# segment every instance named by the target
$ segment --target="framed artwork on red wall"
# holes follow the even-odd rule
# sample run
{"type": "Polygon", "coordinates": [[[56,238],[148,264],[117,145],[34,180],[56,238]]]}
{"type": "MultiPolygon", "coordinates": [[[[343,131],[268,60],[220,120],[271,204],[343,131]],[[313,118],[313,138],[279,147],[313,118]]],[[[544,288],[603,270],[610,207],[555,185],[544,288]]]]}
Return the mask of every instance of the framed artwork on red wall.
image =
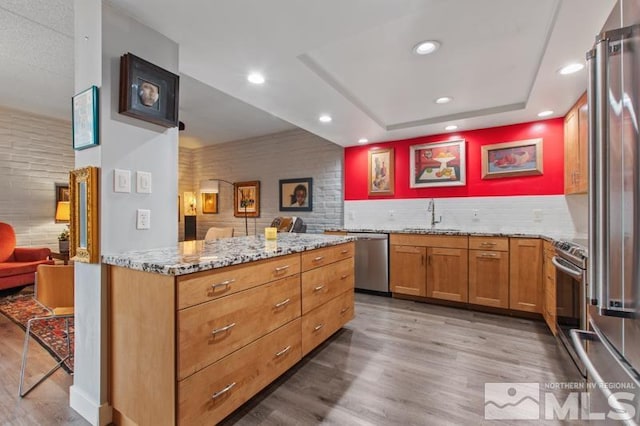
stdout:
{"type": "Polygon", "coordinates": [[[529,175],[539,175],[543,174],[543,157],[542,138],[485,145],[481,147],[482,167],[482,178],[487,179],[529,175]]]}
{"type": "Polygon", "coordinates": [[[453,186],[464,186],[466,183],[466,161],[465,140],[461,139],[451,141],[410,146],[410,187],[415,188],[453,186]]]}
{"type": "Polygon", "coordinates": [[[394,176],[395,176],[394,163],[394,151],[392,147],[387,149],[373,149],[368,152],[368,196],[383,195],[393,195],[395,187],[394,176]]]}

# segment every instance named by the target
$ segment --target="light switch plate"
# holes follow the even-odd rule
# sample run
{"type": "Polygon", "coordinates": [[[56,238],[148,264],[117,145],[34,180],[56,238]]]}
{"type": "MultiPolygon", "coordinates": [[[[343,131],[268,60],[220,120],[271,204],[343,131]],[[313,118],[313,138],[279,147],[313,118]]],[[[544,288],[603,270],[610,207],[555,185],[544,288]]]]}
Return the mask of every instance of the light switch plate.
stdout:
{"type": "Polygon", "coordinates": [[[541,222],[543,219],[543,211],[540,209],[533,209],[533,220],[536,222],[541,222]]]}
{"type": "Polygon", "coordinates": [[[150,229],[150,210],[146,209],[138,209],[137,211],[137,215],[136,228],[140,230],[150,229]]]}
{"type": "Polygon", "coordinates": [[[150,172],[136,171],[136,189],[137,193],[152,193],[152,176],[150,172]]]}
{"type": "Polygon", "coordinates": [[[129,170],[114,169],[114,192],[127,193],[131,193],[131,174],[129,170]]]}

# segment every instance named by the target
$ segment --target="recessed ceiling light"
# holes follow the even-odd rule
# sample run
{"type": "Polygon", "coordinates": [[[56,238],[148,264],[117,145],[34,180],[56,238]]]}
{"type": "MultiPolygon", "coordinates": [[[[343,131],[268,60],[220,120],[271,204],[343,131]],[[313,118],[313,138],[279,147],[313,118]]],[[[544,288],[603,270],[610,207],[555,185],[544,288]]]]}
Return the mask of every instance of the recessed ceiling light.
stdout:
{"type": "Polygon", "coordinates": [[[546,117],[551,115],[555,112],[551,110],[546,110],[539,113],[538,114],[539,117],[546,117]]]}
{"type": "Polygon", "coordinates": [[[562,75],[566,75],[574,73],[579,71],[583,69],[584,65],[580,63],[572,63],[560,69],[559,72],[562,75]]]}
{"type": "Polygon", "coordinates": [[[370,141],[366,138],[362,138],[358,140],[358,143],[361,144],[365,144],[369,142],[370,141]]]}
{"type": "Polygon", "coordinates": [[[422,55],[426,55],[434,52],[440,47],[440,43],[434,40],[430,40],[421,42],[414,46],[413,50],[415,54],[422,55]]]}
{"type": "Polygon", "coordinates": [[[455,130],[459,127],[456,125],[449,125],[445,127],[445,130],[449,131],[454,130],[455,130]]]}
{"type": "Polygon", "coordinates": [[[445,96],[443,97],[437,98],[435,101],[435,103],[440,104],[445,104],[450,102],[454,99],[451,97],[445,96]]]}
{"type": "Polygon", "coordinates": [[[319,117],[319,121],[323,123],[328,123],[332,121],[332,120],[331,116],[324,114],[319,117]]]}
{"type": "Polygon", "coordinates": [[[247,80],[252,83],[255,84],[263,84],[265,81],[265,79],[263,75],[259,73],[252,73],[247,76],[247,80]]]}

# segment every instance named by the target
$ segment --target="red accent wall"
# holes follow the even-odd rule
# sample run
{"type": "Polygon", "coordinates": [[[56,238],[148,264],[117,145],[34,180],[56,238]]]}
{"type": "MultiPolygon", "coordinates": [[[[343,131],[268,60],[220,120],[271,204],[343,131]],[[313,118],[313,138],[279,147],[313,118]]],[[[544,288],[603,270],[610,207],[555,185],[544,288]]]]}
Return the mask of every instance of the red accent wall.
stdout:
{"type": "Polygon", "coordinates": [[[564,193],[564,118],[557,118],[548,120],[491,128],[437,135],[345,148],[345,200],[426,198],[529,195],[551,195],[564,193]],[[409,188],[410,162],[410,146],[432,142],[439,142],[461,138],[466,140],[466,186],[419,188],[409,188]],[[509,177],[494,179],[481,179],[481,145],[530,139],[543,138],[543,175],[509,177]],[[384,148],[394,147],[395,161],[395,196],[368,196],[367,182],[368,170],[368,151],[375,147],[384,148]]]}

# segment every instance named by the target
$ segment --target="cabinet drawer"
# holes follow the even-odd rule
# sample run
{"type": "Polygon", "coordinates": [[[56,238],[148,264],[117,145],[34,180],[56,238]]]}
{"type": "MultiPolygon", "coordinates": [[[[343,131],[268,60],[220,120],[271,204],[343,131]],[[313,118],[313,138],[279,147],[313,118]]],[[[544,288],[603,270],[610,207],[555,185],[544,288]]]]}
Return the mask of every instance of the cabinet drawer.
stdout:
{"type": "Polygon", "coordinates": [[[254,262],[248,264],[238,265],[177,277],[177,307],[181,309],[235,293],[271,281],[300,273],[300,254],[295,254],[254,262]]]}
{"type": "Polygon", "coordinates": [[[493,237],[473,236],[469,236],[469,249],[482,250],[507,251],[509,250],[509,242],[508,238],[504,237],[493,237]]]}
{"type": "Polygon", "coordinates": [[[306,313],[344,292],[348,290],[353,290],[354,286],[354,258],[349,258],[329,265],[322,268],[318,268],[308,271],[302,273],[302,283],[301,287],[302,297],[302,314],[306,313]]]}
{"type": "Polygon", "coordinates": [[[178,395],[177,424],[182,425],[212,425],[217,423],[287,370],[301,359],[300,319],[296,319],[265,336],[178,383],[178,395]]]}
{"type": "Polygon", "coordinates": [[[421,246],[428,247],[459,248],[464,249],[468,248],[468,236],[429,235],[407,234],[390,234],[390,244],[395,245],[421,246]]]}
{"type": "Polygon", "coordinates": [[[300,279],[297,275],[260,286],[203,304],[198,305],[178,312],[178,380],[182,379],[288,322],[300,316],[300,279]]]}
{"type": "Polygon", "coordinates": [[[339,329],[354,316],[354,295],[353,291],[348,291],[320,306],[302,317],[302,351],[303,357],[339,329]]]}
{"type": "Polygon", "coordinates": [[[344,259],[354,256],[355,250],[355,246],[353,242],[318,249],[307,252],[303,252],[301,257],[302,267],[302,271],[305,271],[332,263],[344,259]]]}

